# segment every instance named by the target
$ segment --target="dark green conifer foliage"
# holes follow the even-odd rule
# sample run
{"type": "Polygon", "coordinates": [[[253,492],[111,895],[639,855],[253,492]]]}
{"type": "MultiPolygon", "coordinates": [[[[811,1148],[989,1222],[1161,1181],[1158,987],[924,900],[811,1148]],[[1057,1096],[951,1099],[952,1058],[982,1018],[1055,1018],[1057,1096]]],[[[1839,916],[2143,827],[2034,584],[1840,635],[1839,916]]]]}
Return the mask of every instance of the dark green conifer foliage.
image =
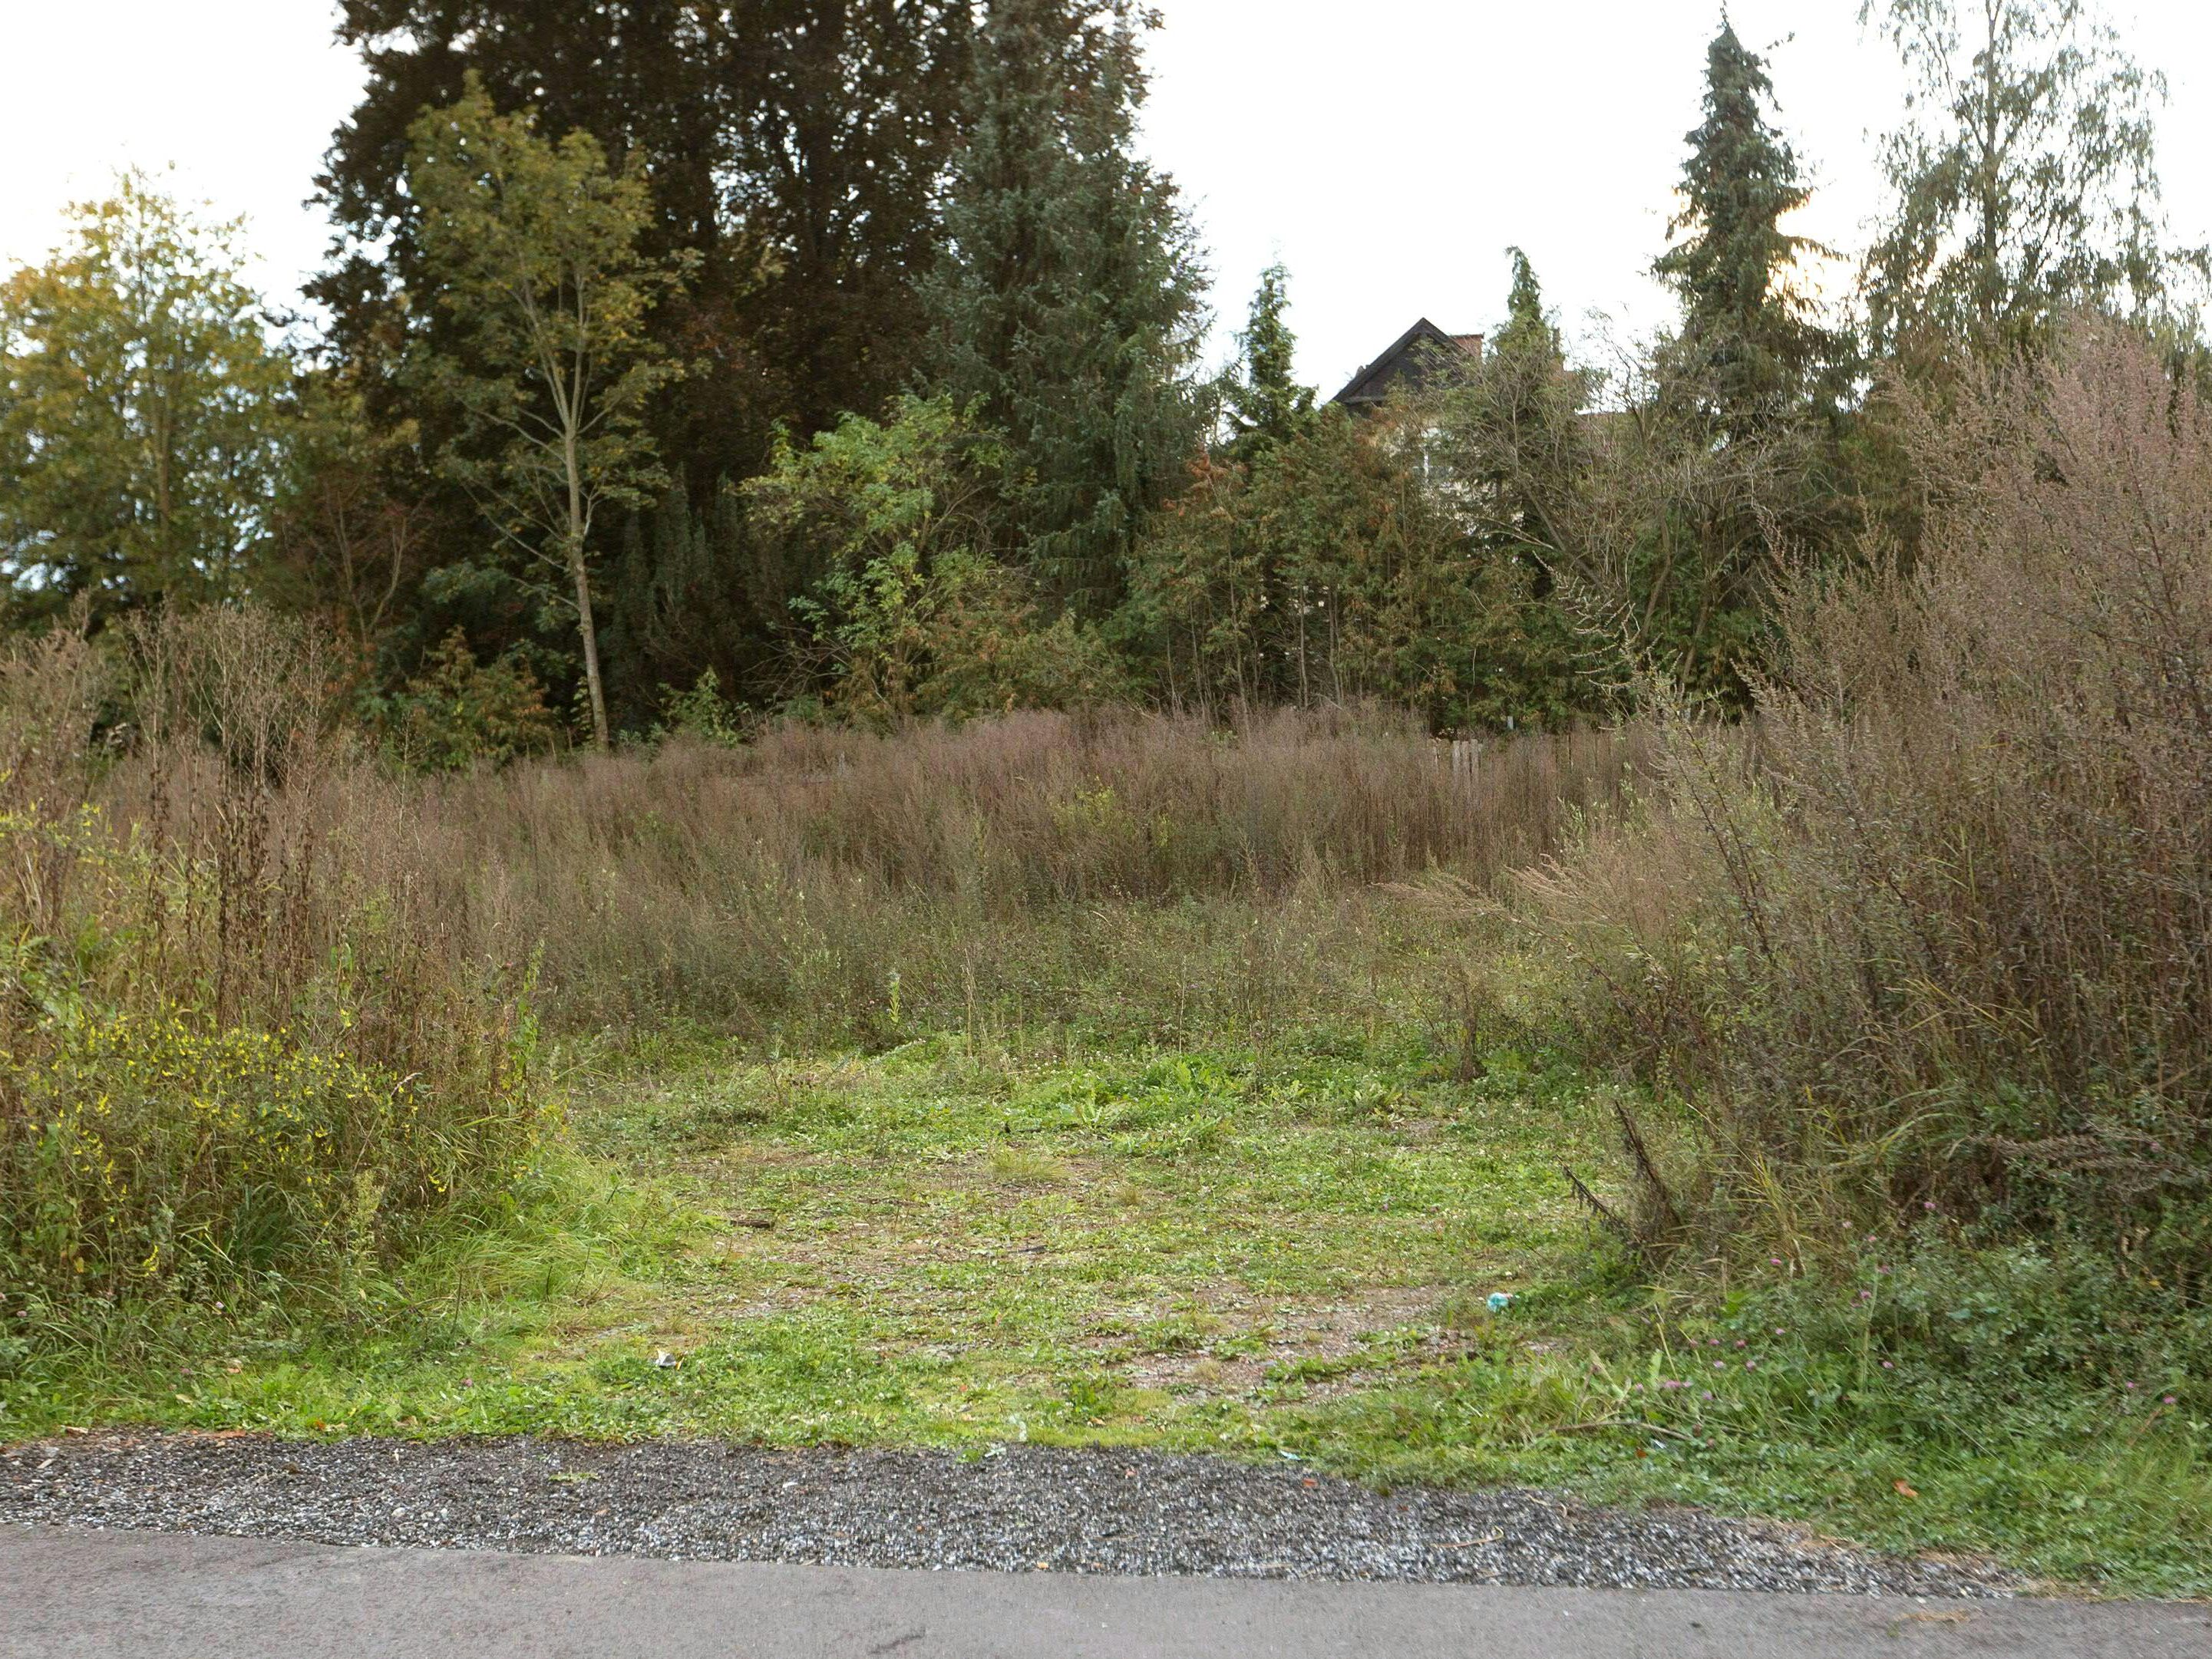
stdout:
{"type": "Polygon", "coordinates": [[[1516,246],[1507,250],[1512,260],[1513,274],[1508,301],[1508,319],[1492,343],[1492,351],[1510,355],[1535,350],[1564,365],[1564,348],[1558,331],[1546,312],[1540,286],[1526,252],[1516,246]]]}
{"type": "Polygon", "coordinates": [[[1296,338],[1286,321],[1288,270],[1279,262],[1264,271],[1250,307],[1247,327],[1239,336],[1240,367],[1224,389],[1231,457],[1247,464],[1305,429],[1314,418],[1316,388],[1297,383],[1294,372],[1296,338]]]}
{"type": "Polygon", "coordinates": [[[957,160],[944,219],[949,249],[926,290],[935,330],[931,386],[1005,435],[1008,543],[1058,598],[1090,614],[1105,614],[1122,597],[1129,549],[1143,520],[1179,482],[1199,438],[1200,409],[1189,379],[1202,325],[1203,281],[1194,233],[1171,180],[1133,154],[1135,117],[1146,90],[1139,35],[1152,20],[1127,0],[996,0],[978,43],[965,149],[957,160]]]}
{"type": "Polygon", "coordinates": [[[628,515],[610,589],[604,646],[611,679],[623,694],[614,712],[617,726],[635,731],[648,726],[659,711],[659,687],[690,687],[703,672],[712,672],[721,687],[756,685],[770,680],[775,663],[749,599],[746,579],[750,539],[734,489],[723,478],[705,510],[696,507],[680,473],[652,508],[628,515]]]}
{"type": "Polygon", "coordinates": [[[1585,376],[1569,369],[1560,334],[1545,307],[1540,284],[1523,249],[1508,248],[1513,268],[1505,321],[1497,331],[1478,370],[1450,400],[1455,415],[1448,428],[1466,443],[1454,466],[1480,489],[1490,544],[1532,562],[1536,592],[1549,594],[1559,540],[1553,521],[1564,498],[1573,491],[1589,461],[1580,413],[1589,391],[1585,376]]]}
{"type": "Polygon", "coordinates": [[[1705,120],[1685,137],[1691,151],[1682,174],[1683,208],[1668,228],[1674,242],[1653,268],[1677,293],[1685,311],[1678,346],[1687,362],[1675,365],[1705,382],[1705,403],[1725,431],[1741,432],[1814,395],[1824,368],[1841,356],[1841,343],[1812,318],[1807,302],[1780,280],[1802,252],[1826,251],[1780,228],[1779,220],[1811,196],[1794,152],[1767,118],[1774,92],[1763,58],[1744,46],[1726,21],[1708,49],[1705,120]]]}

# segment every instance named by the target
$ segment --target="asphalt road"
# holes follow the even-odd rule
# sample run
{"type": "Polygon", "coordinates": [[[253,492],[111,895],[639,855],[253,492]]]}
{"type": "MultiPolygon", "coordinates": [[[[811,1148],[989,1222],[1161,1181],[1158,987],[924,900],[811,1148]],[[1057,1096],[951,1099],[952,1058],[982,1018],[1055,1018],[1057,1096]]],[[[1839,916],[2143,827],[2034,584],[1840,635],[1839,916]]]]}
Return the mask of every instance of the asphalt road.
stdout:
{"type": "Polygon", "coordinates": [[[1319,1659],[1320,1655],[1481,1656],[1481,1659],[1828,1659],[1828,1656],[2018,1656],[2021,1659],[2185,1659],[2212,1655],[2212,1606],[1960,1600],[1702,1590],[1635,1591],[915,1571],[296,1544],[246,1539],[0,1526],[0,1659],[412,1659],[413,1655],[476,1659],[1319,1659]]]}

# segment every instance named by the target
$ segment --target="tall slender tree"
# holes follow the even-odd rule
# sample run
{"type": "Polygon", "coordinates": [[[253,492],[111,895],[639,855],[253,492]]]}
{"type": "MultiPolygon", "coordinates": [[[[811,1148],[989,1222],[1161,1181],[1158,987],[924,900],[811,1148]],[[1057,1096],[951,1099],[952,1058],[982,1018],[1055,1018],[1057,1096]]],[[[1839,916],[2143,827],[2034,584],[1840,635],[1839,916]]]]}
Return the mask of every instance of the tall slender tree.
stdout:
{"type": "Polygon", "coordinates": [[[1262,273],[1261,283],[1251,301],[1246,328],[1238,335],[1239,362],[1224,392],[1232,458],[1249,463],[1308,428],[1315,413],[1316,388],[1298,383],[1295,376],[1295,336],[1286,322],[1288,270],[1279,262],[1262,273]]]}
{"type": "Polygon", "coordinates": [[[517,548],[557,569],[567,586],[549,590],[574,617],[595,742],[611,741],[591,582],[593,524],[605,505],[642,506],[668,482],[644,416],[654,392],[680,372],[650,337],[646,323],[655,301],[676,285],[678,264],[640,252],[651,200],[639,170],[612,171],[598,141],[580,130],[556,143],[540,136],[530,112],[501,116],[473,76],[454,106],[425,112],[414,125],[408,179],[422,210],[423,256],[436,303],[454,324],[450,348],[419,351],[418,383],[461,415],[461,431],[446,454],[447,470],[470,489],[495,527],[517,548]]]}
{"type": "Polygon", "coordinates": [[[1564,348],[1559,331],[1546,307],[1540,283],[1527,253],[1518,246],[1508,247],[1512,270],[1507,304],[1507,319],[1490,343],[1493,353],[1516,354],[1526,351],[1539,352],[1564,366],[1564,348]]]}
{"type": "Polygon", "coordinates": [[[1680,211],[1668,225],[1671,245],[1655,263],[1654,272],[1674,289],[1684,312],[1676,349],[1691,361],[1676,366],[1705,383],[1704,399],[1723,430],[1741,433],[1787,412],[1818,391],[1826,372],[1843,356],[1843,341],[1816,321],[1808,297],[1790,281],[1800,258],[1827,250],[1782,228],[1781,220],[1811,198],[1799,161],[1769,118],[1774,92],[1764,58],[1747,48],[1726,20],[1708,49],[1703,121],[1687,134],[1680,211]]]}
{"type": "Polygon", "coordinates": [[[1203,323],[1203,278],[1194,232],[1171,180],[1134,154],[1135,120],[1146,88],[1139,38],[1152,20],[1130,0],[995,0],[978,45],[963,149],[957,161],[944,216],[948,247],[926,290],[934,326],[931,384],[994,426],[1006,439],[1008,512],[1029,562],[1060,598],[1093,615],[1109,611],[1121,598],[1129,549],[1143,520],[1176,485],[1196,443],[1201,417],[1190,379],[1203,323]]]}

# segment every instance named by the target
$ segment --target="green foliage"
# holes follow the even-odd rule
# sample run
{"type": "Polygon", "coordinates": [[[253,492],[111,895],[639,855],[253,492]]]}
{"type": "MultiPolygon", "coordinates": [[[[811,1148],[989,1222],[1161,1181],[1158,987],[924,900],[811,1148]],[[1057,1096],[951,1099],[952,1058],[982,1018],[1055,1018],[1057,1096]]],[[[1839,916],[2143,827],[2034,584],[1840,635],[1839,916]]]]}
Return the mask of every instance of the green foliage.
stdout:
{"type": "Polygon", "coordinates": [[[924,292],[934,329],[928,384],[1002,434],[1005,555],[1039,576],[1053,596],[1096,617],[1120,601],[1128,554],[1146,516],[1174,487],[1199,438],[1202,418],[1189,377],[1203,327],[1203,278],[1194,232],[1171,182],[1135,154],[1135,124],[1145,87],[1139,41],[1148,18],[1129,0],[1095,7],[1066,0],[1006,0],[993,7],[978,45],[965,131],[943,210],[947,251],[924,292]]]}
{"type": "Polygon", "coordinates": [[[1887,139],[1882,164],[1897,198],[1882,237],[1868,255],[1863,276],[1876,345],[1903,356],[1928,357],[1953,342],[1994,361],[2050,347],[2067,312],[2085,307],[2145,315],[2166,292],[2172,270],[2159,245],[2154,113],[2165,97],[2164,80],[2132,62],[2085,0],[1996,0],[1965,7],[1952,0],[1863,0],[1862,14],[1894,43],[1911,80],[1911,120],[1887,139]]]}
{"type": "MultiPolygon", "coordinates": [[[[702,481],[753,470],[776,422],[811,433],[847,410],[873,411],[912,380],[924,319],[913,297],[940,240],[936,204],[948,155],[957,143],[975,7],[968,0],[921,0],[858,7],[845,0],[736,0],[707,9],[654,0],[551,7],[535,0],[345,0],[337,30],[365,68],[360,101],[332,136],[322,194],[343,238],[337,257],[314,289],[347,366],[376,382],[406,296],[422,292],[421,210],[404,182],[409,129],[423,109],[452,104],[474,72],[501,113],[532,109],[550,135],[582,130],[653,179],[656,212],[645,241],[652,254],[684,252],[700,261],[689,292],[661,307],[650,323],[656,337],[696,371],[655,398],[657,428],[671,467],[702,481]]],[[[426,413],[401,388],[380,386],[377,402],[392,418],[426,413]]],[[[465,525],[441,535],[441,555],[466,549],[465,525]]]]}
{"type": "Polygon", "coordinates": [[[1247,371],[1230,404],[1241,429],[1226,464],[1205,459],[1192,466],[1190,485],[1158,515],[1137,553],[1124,623],[1170,702],[1214,712],[1280,702],[1304,705],[1366,697],[1413,707],[1437,729],[1560,718],[1587,706],[1565,619],[1549,594],[1559,538],[1547,516],[1579,490],[1588,457],[1581,429],[1586,379],[1567,370],[1527,259],[1516,250],[1515,313],[1497,349],[1438,390],[1415,396],[1363,422],[1339,409],[1313,410],[1310,393],[1288,381],[1290,337],[1281,321],[1281,271],[1270,271],[1255,306],[1247,371]]]}
{"type": "Polygon", "coordinates": [[[619,729],[647,728],[659,717],[670,684],[691,684],[711,676],[719,688],[758,684],[772,647],[787,646],[792,625],[785,574],[762,556],[770,550],[746,521],[744,500],[734,483],[723,477],[703,509],[695,505],[687,482],[679,472],[651,510],[628,514],[605,591],[601,645],[610,684],[611,717],[619,729]],[[658,700],[647,696],[647,687],[663,688],[658,700]]]}
{"type": "Polygon", "coordinates": [[[543,689],[526,664],[513,654],[480,664],[461,629],[449,633],[401,693],[386,702],[379,712],[389,743],[407,765],[428,772],[465,770],[481,763],[495,766],[522,756],[547,752],[559,736],[556,721],[544,703],[543,689]]]}
{"type": "Polygon", "coordinates": [[[1120,668],[1096,632],[1066,612],[1047,623],[1027,574],[992,557],[1001,443],[961,416],[947,401],[904,398],[886,423],[850,415],[802,452],[782,441],[768,474],[746,484],[745,494],[762,533],[801,549],[822,574],[793,605],[810,629],[825,699],[834,710],[876,721],[1111,701],[1122,692],[1120,668]]]}
{"type": "Polygon", "coordinates": [[[301,378],[297,421],[286,470],[272,501],[268,541],[258,563],[255,598],[287,612],[310,617],[344,640],[364,666],[377,665],[414,599],[425,569],[434,515],[412,424],[381,433],[371,420],[360,386],[344,377],[319,371],[301,378]]]}
{"type": "Polygon", "coordinates": [[[1593,487],[1608,450],[1595,437],[1589,407],[1600,388],[1597,375],[1569,367],[1557,325],[1545,307],[1540,286],[1527,254],[1516,246],[1507,317],[1480,361],[1416,404],[1435,463],[1452,483],[1452,504],[1480,556],[1507,574],[1525,593],[1518,617],[1522,638],[1507,688],[1492,699],[1488,718],[1553,719],[1600,713],[1618,701],[1604,670],[1613,654],[1602,635],[1595,650],[1576,609],[1603,586],[1602,562],[1619,534],[1600,506],[1603,490],[1593,487]]]}
{"type": "Polygon", "coordinates": [[[1286,323],[1288,271],[1279,262],[1263,273],[1260,288],[1252,300],[1246,329],[1239,335],[1240,369],[1230,380],[1224,393],[1231,459],[1249,464],[1270,448],[1297,435],[1309,427],[1315,415],[1315,390],[1295,380],[1295,337],[1286,323]]]}
{"type": "Polygon", "coordinates": [[[82,596],[99,617],[159,601],[238,597],[268,520],[292,429],[290,356],[271,343],[262,301],[241,280],[236,223],[201,222],[137,172],[120,176],[113,197],[73,206],[71,241],[43,265],[21,268],[0,285],[0,580],[9,585],[5,603],[19,617],[47,620],[82,596]]]}
{"type": "Polygon", "coordinates": [[[656,738],[678,737],[726,746],[739,744],[752,734],[753,726],[742,710],[724,699],[715,672],[709,668],[687,690],[662,687],[661,716],[653,730],[656,738]]]}
{"type": "Polygon", "coordinates": [[[1545,306],[1540,284],[1524,250],[1516,246],[1507,249],[1512,258],[1513,275],[1509,292],[1507,320],[1496,332],[1489,345],[1492,353],[1510,357],[1528,353],[1564,364],[1564,345],[1545,306]]]}
{"type": "Polygon", "coordinates": [[[0,1277],[11,1294],[63,1304],[87,1295],[114,1300],[247,1294],[267,1275],[330,1287],[334,1272],[383,1266],[430,1220],[476,1200],[529,1149],[537,1131],[519,1056],[501,1060],[468,1098],[468,1121],[427,1084],[297,1040],[289,1030],[207,1030],[178,1014],[117,1012],[60,1024],[4,1058],[12,1077],[6,1092],[15,1132],[0,1139],[0,1277]]]}
{"type": "Polygon", "coordinates": [[[648,188],[637,171],[612,172],[596,138],[580,130],[554,143],[538,136],[532,112],[500,116],[480,82],[471,81],[458,103],[424,112],[410,130],[410,189],[422,208],[422,249],[451,332],[419,337],[414,369],[427,393],[459,411],[461,432],[443,457],[447,471],[469,489],[501,535],[567,580],[548,589],[549,602],[569,608],[578,624],[594,737],[604,748],[611,737],[597,646],[589,566],[594,520],[605,505],[642,506],[667,480],[643,416],[655,392],[680,373],[646,328],[651,307],[677,283],[685,262],[653,259],[640,249],[653,210],[648,188]]]}
{"type": "Polygon", "coordinates": [[[1523,716],[1594,715],[1634,704],[1638,682],[1655,682],[1706,708],[1739,712],[1772,653],[1771,586],[1789,564],[1824,560],[1840,539],[1832,441],[1805,383],[1723,419],[1727,386],[1704,356],[1671,341],[1611,378],[1569,364],[1527,255],[1516,248],[1507,319],[1480,362],[1409,406],[1462,528],[1483,556],[1507,571],[1525,592],[1513,696],[1492,706],[1523,716]]]}
{"type": "Polygon", "coordinates": [[[1794,154],[1767,118],[1773,92],[1763,58],[1745,48],[1726,21],[1708,51],[1704,122],[1686,137],[1692,153],[1684,166],[1681,210],[1668,226],[1674,242],[1653,269],[1680,297],[1685,315],[1672,349],[1692,358],[1688,369],[1702,382],[1719,430],[1738,437],[1796,413],[1815,397],[1832,405],[1838,392],[1833,372],[1844,355],[1842,341],[1812,320],[1810,300],[1791,284],[1800,258],[1827,251],[1781,228],[1779,221],[1811,198],[1794,154]]]}

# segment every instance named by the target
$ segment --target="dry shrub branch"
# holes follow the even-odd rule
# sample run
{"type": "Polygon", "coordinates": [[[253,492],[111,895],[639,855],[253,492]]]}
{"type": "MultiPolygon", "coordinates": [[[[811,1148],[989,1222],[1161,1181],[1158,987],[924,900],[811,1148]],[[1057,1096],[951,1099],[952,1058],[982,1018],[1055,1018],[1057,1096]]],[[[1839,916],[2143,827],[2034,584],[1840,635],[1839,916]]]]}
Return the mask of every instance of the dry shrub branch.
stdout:
{"type": "Polygon", "coordinates": [[[1583,1036],[1630,1051],[1647,1072],[1697,1102],[1709,1131],[1705,1216],[1717,1236],[1795,1236],[1868,1211],[1968,1215],[2008,1229],[2075,1231],[2149,1274],[2200,1287],[2212,1253],[2212,410],[2124,331],[2085,329],[2054,368],[1989,375],[1914,434],[1931,482],[1931,528],[1918,566],[1797,580],[1784,598],[1786,679],[1762,689],[1755,728],[1733,734],[1676,724],[1668,737],[1664,804],[1529,878],[1539,927],[1582,969],[1583,1036]]]}

